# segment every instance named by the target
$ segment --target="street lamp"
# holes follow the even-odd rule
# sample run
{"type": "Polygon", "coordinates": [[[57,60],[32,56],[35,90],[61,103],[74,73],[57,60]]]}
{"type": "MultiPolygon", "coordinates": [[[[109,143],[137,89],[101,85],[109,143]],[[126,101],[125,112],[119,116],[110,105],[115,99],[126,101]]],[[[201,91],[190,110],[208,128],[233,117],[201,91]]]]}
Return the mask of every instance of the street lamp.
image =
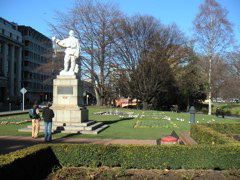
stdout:
{"type": "Polygon", "coordinates": [[[189,110],[190,116],[190,124],[195,124],[195,116],[196,110],[194,106],[191,106],[189,110]]]}
{"type": "Polygon", "coordinates": [[[89,95],[87,93],[86,98],[86,103],[88,106],[88,99],[89,95]]]}

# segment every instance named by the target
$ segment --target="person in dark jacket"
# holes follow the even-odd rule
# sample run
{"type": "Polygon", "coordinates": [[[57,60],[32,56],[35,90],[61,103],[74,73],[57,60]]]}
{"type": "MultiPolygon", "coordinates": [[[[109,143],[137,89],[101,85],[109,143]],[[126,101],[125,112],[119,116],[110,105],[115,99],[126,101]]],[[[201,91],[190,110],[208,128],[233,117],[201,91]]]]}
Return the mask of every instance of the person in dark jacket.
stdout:
{"type": "Polygon", "coordinates": [[[44,120],[44,132],[45,142],[48,142],[52,140],[52,133],[51,135],[52,127],[52,118],[54,117],[54,113],[52,109],[50,109],[51,105],[51,103],[49,103],[48,102],[47,107],[43,108],[42,112],[42,116],[44,120]]]}
{"type": "Polygon", "coordinates": [[[36,104],[34,104],[32,109],[29,111],[31,111],[31,115],[30,117],[32,120],[32,138],[38,138],[39,131],[40,127],[40,125],[39,121],[41,120],[39,112],[38,105],[36,104]]]}

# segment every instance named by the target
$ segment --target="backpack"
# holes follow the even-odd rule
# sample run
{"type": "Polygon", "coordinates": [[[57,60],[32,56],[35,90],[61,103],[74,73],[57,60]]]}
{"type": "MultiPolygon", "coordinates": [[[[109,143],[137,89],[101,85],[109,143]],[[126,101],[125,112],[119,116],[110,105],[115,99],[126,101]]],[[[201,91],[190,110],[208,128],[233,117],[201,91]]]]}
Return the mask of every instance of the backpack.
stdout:
{"type": "Polygon", "coordinates": [[[32,119],[38,119],[38,114],[36,114],[36,109],[33,108],[29,110],[29,117],[32,119]]]}

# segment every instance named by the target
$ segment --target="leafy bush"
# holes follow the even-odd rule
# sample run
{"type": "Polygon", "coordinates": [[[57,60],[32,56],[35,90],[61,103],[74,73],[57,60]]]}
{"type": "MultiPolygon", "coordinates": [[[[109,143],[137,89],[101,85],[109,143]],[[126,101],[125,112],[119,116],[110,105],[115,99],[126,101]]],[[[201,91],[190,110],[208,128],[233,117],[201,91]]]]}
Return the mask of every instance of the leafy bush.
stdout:
{"type": "Polygon", "coordinates": [[[233,115],[234,114],[232,109],[228,108],[221,108],[221,110],[224,114],[225,115],[233,115]]]}
{"type": "Polygon", "coordinates": [[[70,166],[75,167],[80,166],[101,167],[99,166],[120,167],[124,169],[132,168],[145,169],[239,169],[240,165],[238,157],[240,153],[240,146],[239,142],[234,144],[220,145],[193,145],[189,146],[185,145],[162,145],[158,146],[148,145],[110,145],[88,144],[62,144],[40,145],[33,146],[24,150],[20,150],[6,155],[0,156],[0,179],[26,179],[45,179],[49,173],[51,173],[53,168],[57,166],[70,166]]]}
{"type": "Polygon", "coordinates": [[[238,116],[240,115],[240,113],[237,109],[234,114],[238,116]]]}
{"type": "Polygon", "coordinates": [[[209,145],[194,145],[190,146],[176,145],[145,146],[135,145],[114,145],[78,144],[69,145],[65,144],[63,145],[52,145],[52,148],[61,165],[64,166],[83,166],[97,167],[102,165],[111,167],[116,166],[120,166],[124,168],[163,169],[169,168],[170,169],[223,169],[240,168],[239,160],[236,158],[240,152],[240,144],[218,145],[213,146],[209,145]]]}
{"type": "Polygon", "coordinates": [[[208,108],[202,108],[202,110],[201,110],[203,114],[207,114],[208,112],[208,108]]]}
{"type": "Polygon", "coordinates": [[[236,143],[238,142],[230,138],[223,134],[222,134],[211,128],[203,125],[197,124],[195,124],[191,126],[191,137],[199,144],[223,144],[232,143],[236,143]]]}
{"type": "Polygon", "coordinates": [[[6,155],[1,155],[0,158],[0,179],[42,179],[46,178],[49,173],[51,172],[53,167],[58,166],[59,164],[50,146],[44,145],[37,145],[28,148],[10,153],[6,155]]]}
{"type": "Polygon", "coordinates": [[[212,128],[217,131],[224,134],[236,134],[240,133],[240,122],[231,122],[227,123],[213,123],[203,124],[204,126],[212,128]]]}

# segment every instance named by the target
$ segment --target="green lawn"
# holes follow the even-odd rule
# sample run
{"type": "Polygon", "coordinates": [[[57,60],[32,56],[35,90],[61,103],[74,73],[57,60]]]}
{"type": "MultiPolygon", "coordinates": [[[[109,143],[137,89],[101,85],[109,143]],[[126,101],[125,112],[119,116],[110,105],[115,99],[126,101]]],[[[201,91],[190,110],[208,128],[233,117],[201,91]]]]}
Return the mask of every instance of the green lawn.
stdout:
{"type": "Polygon", "coordinates": [[[214,103],[213,105],[213,109],[212,109],[215,114],[216,110],[217,107],[221,109],[225,112],[225,114],[240,116],[240,103],[214,103]]]}
{"type": "MultiPolygon", "coordinates": [[[[190,129],[189,118],[191,116],[187,113],[178,113],[155,111],[146,111],[130,109],[100,108],[92,107],[88,107],[89,111],[89,119],[92,120],[104,122],[104,123],[109,125],[109,127],[97,135],[65,134],[58,133],[53,135],[54,138],[64,137],[79,138],[96,138],[119,139],[156,139],[160,138],[165,135],[169,135],[174,130],[177,132],[189,131],[190,129]],[[119,116],[113,115],[94,115],[94,112],[110,112],[130,112],[132,115],[127,115],[129,114],[119,116]]],[[[10,135],[17,136],[30,136],[30,133],[23,133],[16,131],[20,128],[26,127],[29,123],[17,125],[9,124],[0,124],[0,136],[10,135]]],[[[218,118],[215,116],[211,116],[200,114],[196,114],[196,122],[199,123],[229,122],[240,122],[240,118],[218,118]]],[[[27,119],[29,119],[27,114],[24,115],[3,117],[0,117],[0,121],[6,121],[6,119],[9,121],[21,121],[27,119]]],[[[42,132],[40,135],[43,136],[42,132]]]]}
{"type": "Polygon", "coordinates": [[[24,114],[20,114],[18,115],[6,116],[0,117],[0,122],[5,122],[3,121],[12,122],[17,122],[27,120],[29,119],[28,115],[24,114]]]}

